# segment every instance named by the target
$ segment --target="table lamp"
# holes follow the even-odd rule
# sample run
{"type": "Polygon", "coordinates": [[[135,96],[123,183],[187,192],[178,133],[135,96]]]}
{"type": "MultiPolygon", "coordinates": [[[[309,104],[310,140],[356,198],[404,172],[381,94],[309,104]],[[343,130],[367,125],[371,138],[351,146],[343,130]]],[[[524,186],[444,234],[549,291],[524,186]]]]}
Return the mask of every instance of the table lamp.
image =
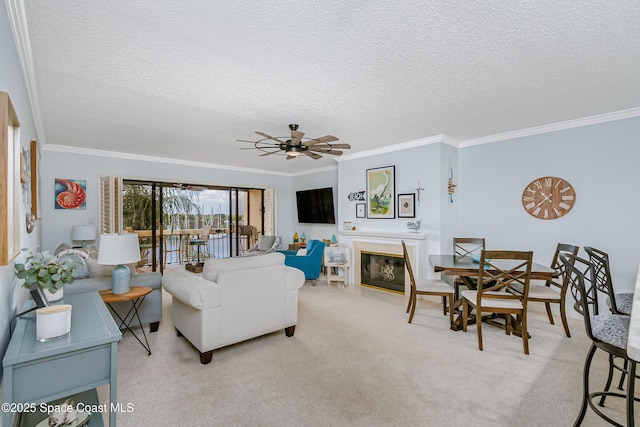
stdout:
{"type": "Polygon", "coordinates": [[[127,233],[123,234],[102,234],[100,238],[98,260],[98,264],[107,265],[118,265],[112,272],[112,290],[113,294],[123,294],[130,291],[130,280],[131,274],[129,268],[124,264],[136,262],[141,260],[139,243],[137,234],[133,233],[127,233]]]}
{"type": "Polygon", "coordinates": [[[82,247],[84,248],[87,246],[85,241],[89,240],[91,241],[96,239],[96,226],[91,224],[87,225],[73,225],[72,230],[71,237],[72,241],[82,241],[82,247]]]}

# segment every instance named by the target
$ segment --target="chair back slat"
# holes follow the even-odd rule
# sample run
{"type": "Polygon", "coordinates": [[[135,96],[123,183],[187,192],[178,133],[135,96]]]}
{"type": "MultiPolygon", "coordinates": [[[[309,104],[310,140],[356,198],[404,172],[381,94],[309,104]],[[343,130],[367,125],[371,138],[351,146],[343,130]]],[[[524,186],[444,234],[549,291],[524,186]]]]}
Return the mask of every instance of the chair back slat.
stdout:
{"type": "Polygon", "coordinates": [[[479,255],[481,251],[485,249],[485,240],[486,239],[482,238],[453,237],[453,245],[454,255],[465,257],[463,256],[479,255]]]}
{"type": "Polygon", "coordinates": [[[568,253],[561,253],[559,257],[561,261],[565,266],[566,280],[574,300],[574,310],[583,316],[586,333],[590,339],[594,340],[591,327],[591,315],[598,315],[598,303],[597,296],[592,290],[593,288],[594,268],[592,263],[575,255],[568,253]]]}
{"type": "Polygon", "coordinates": [[[551,265],[551,268],[555,270],[554,278],[551,279],[546,282],[546,286],[552,286],[557,288],[563,291],[567,285],[565,280],[565,268],[564,264],[560,261],[559,255],[564,252],[572,254],[573,256],[577,256],[579,250],[579,246],[572,245],[568,244],[558,243],[554,255],[551,265]]]}
{"type": "MultiPolygon", "coordinates": [[[[605,252],[589,246],[585,246],[584,248],[589,257],[589,261],[593,267],[593,284],[592,288],[594,291],[601,292],[608,297],[610,305],[610,309],[613,314],[621,314],[617,307],[615,299],[615,294],[611,277],[609,258],[608,254],[605,252]]],[[[596,310],[595,314],[599,314],[596,310]]],[[[594,298],[596,298],[595,294],[594,292],[594,298]]]]}
{"type": "Polygon", "coordinates": [[[485,286],[478,286],[477,301],[478,305],[481,305],[482,298],[513,300],[520,300],[525,308],[529,287],[533,253],[529,251],[491,251],[483,250],[481,253],[478,283],[485,283],[485,286]],[[521,292],[506,292],[516,284],[522,286],[521,292]]]}

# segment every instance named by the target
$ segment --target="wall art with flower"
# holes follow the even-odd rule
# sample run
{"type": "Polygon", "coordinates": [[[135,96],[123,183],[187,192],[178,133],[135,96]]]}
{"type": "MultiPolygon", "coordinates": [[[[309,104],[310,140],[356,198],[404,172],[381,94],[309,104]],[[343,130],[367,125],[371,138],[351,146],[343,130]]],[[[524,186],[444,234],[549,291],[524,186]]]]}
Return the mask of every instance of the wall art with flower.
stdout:
{"type": "Polygon", "coordinates": [[[86,180],[63,179],[55,178],[55,209],[75,209],[86,210],[86,180]]]}

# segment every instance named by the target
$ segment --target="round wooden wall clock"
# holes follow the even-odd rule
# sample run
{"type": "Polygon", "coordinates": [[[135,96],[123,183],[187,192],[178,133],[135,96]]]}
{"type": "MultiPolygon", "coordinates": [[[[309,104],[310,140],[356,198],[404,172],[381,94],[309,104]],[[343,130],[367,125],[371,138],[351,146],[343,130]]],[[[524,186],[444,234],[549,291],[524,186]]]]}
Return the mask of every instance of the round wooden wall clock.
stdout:
{"type": "Polygon", "coordinates": [[[576,198],[575,190],[568,182],[560,178],[547,176],[536,179],[526,186],[522,194],[522,204],[525,210],[531,215],[539,219],[546,220],[551,220],[559,218],[567,214],[573,208],[576,198]]]}

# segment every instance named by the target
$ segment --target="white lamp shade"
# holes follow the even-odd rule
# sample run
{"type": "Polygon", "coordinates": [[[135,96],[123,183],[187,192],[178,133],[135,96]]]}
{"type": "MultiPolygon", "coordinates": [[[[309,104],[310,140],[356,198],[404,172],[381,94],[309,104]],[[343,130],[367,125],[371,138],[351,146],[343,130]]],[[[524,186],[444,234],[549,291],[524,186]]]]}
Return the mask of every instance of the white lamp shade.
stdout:
{"type": "Polygon", "coordinates": [[[109,265],[126,264],[140,261],[141,258],[138,237],[136,233],[126,233],[124,234],[102,234],[100,238],[98,260],[99,264],[109,265]]]}
{"type": "Polygon", "coordinates": [[[73,225],[72,228],[71,237],[73,241],[77,241],[96,240],[96,225],[73,225]]]}

